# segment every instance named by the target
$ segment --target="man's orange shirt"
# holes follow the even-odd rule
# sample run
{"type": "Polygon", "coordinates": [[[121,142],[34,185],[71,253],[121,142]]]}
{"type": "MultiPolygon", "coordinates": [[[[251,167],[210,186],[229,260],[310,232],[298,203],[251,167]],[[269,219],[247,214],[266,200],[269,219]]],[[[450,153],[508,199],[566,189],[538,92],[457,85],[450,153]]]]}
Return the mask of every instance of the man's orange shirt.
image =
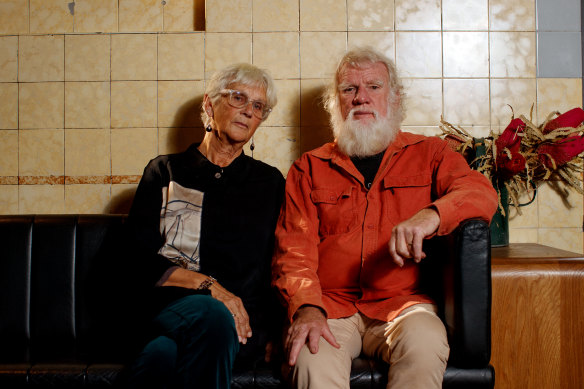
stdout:
{"type": "Polygon", "coordinates": [[[410,260],[401,268],[393,262],[389,254],[388,245],[393,227],[424,208],[432,207],[438,211],[441,220],[437,235],[445,235],[454,230],[462,220],[479,217],[489,222],[497,207],[497,195],[491,184],[482,174],[470,169],[463,157],[452,150],[440,139],[400,132],[386,151],[370,190],[365,187],[362,176],[348,157],[340,152],[333,142],[305,154],[293,164],[287,176],[286,193],[276,230],[276,248],[273,263],[273,282],[288,305],[288,314],[290,321],[300,306],[307,304],[321,307],[329,318],[347,317],[358,311],[371,318],[388,321],[396,317],[401,310],[418,303],[432,302],[428,297],[418,292],[419,265],[410,260]]]}

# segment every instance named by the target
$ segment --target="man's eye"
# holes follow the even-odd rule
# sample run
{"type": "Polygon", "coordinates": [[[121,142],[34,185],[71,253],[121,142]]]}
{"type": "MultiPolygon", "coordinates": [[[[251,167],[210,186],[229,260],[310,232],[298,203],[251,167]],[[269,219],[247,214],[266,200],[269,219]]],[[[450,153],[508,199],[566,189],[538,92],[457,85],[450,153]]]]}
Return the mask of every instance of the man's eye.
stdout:
{"type": "Polygon", "coordinates": [[[344,88],[342,91],[342,92],[347,94],[349,93],[353,93],[355,90],[355,88],[353,87],[347,87],[349,88],[344,88]]]}

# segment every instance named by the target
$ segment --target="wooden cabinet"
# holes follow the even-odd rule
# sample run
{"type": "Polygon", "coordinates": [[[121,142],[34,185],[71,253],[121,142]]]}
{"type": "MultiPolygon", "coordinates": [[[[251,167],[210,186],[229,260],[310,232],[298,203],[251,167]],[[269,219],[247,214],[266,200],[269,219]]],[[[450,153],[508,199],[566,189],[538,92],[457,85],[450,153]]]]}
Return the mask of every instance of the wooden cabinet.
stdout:
{"type": "Polygon", "coordinates": [[[584,389],[584,261],[583,255],[536,244],[512,244],[507,247],[492,249],[492,362],[496,372],[496,389],[551,388],[572,389],[584,389]]]}

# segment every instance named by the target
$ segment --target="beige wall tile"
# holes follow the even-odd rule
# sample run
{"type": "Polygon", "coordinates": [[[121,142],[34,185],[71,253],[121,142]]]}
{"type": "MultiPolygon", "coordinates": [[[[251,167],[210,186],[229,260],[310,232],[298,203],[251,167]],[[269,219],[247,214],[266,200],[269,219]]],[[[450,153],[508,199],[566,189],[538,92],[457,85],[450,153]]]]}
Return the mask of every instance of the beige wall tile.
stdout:
{"type": "Polygon", "coordinates": [[[529,119],[532,105],[534,108],[534,115],[533,119],[535,122],[536,84],[536,79],[491,79],[491,122],[493,127],[500,129],[501,133],[506,127],[512,118],[514,113],[515,117],[522,115],[529,119]],[[511,111],[510,105],[514,109],[511,111]]]}
{"type": "Polygon", "coordinates": [[[301,31],[347,31],[347,14],[345,1],[329,0],[300,0],[300,27],[301,31]]]}
{"type": "Polygon", "coordinates": [[[29,0],[30,8],[30,33],[66,33],[73,32],[74,18],[73,11],[69,9],[70,2],[62,0],[29,0]]]}
{"type": "Polygon", "coordinates": [[[201,127],[196,128],[159,128],[158,135],[158,154],[162,155],[181,152],[186,150],[192,143],[201,142],[206,131],[201,127]]]}
{"type": "Polygon", "coordinates": [[[64,213],[64,185],[19,185],[19,214],[60,214],[64,213]]]}
{"type": "Polygon", "coordinates": [[[56,128],[64,128],[64,82],[44,82],[42,83],[19,83],[19,129],[25,129],[56,128]]]}
{"type": "Polygon", "coordinates": [[[404,121],[404,125],[430,126],[439,124],[442,111],[442,80],[438,79],[403,79],[405,94],[405,98],[406,116],[404,121]]]}
{"type": "Polygon", "coordinates": [[[303,79],[310,78],[315,78],[332,77],[336,64],[340,58],[346,51],[346,33],[340,32],[301,32],[300,37],[300,62],[301,76],[303,79]]]}
{"type": "Polygon", "coordinates": [[[251,63],[252,35],[249,33],[206,33],[205,38],[205,77],[209,78],[214,72],[234,63],[245,62],[251,63]]]}
{"type": "Polygon", "coordinates": [[[535,33],[529,32],[490,32],[490,61],[491,77],[522,77],[535,78],[536,74],[536,37],[535,33]]]}
{"type": "Polygon", "coordinates": [[[403,131],[412,133],[431,137],[434,136],[440,136],[442,132],[438,126],[408,126],[404,125],[400,127],[403,131]]]}
{"type": "Polygon", "coordinates": [[[119,20],[118,28],[120,32],[151,32],[163,30],[163,8],[162,1],[158,0],[119,0],[118,6],[119,20]]]}
{"type": "Polygon", "coordinates": [[[116,184],[111,186],[111,200],[110,200],[108,212],[112,214],[127,214],[129,211],[137,188],[137,184],[116,184]]]}
{"type": "Polygon", "coordinates": [[[111,83],[111,125],[113,128],[136,127],[157,127],[157,83],[154,81],[121,81],[111,83]]]}
{"type": "Polygon", "coordinates": [[[464,129],[472,136],[477,138],[486,137],[490,136],[491,128],[490,126],[470,125],[469,126],[465,126],[464,129]]]}
{"type": "Polygon", "coordinates": [[[13,82],[17,81],[18,69],[18,37],[12,36],[8,36],[4,37],[0,37],[0,82],[13,82]]]}
{"type": "Polygon", "coordinates": [[[300,117],[302,126],[328,126],[329,122],[329,115],[326,111],[323,104],[322,99],[323,94],[327,86],[333,80],[332,79],[304,79],[300,81],[301,95],[301,113],[300,117]]]}
{"type": "MultiPolygon", "coordinates": [[[[539,185],[537,194],[539,207],[539,228],[562,228],[571,227],[575,228],[582,227],[583,217],[583,196],[572,189],[568,189],[569,196],[565,199],[548,184],[539,185]]],[[[566,187],[562,185],[562,188],[566,187]]]]}
{"type": "Polygon", "coordinates": [[[195,79],[200,80],[204,79],[204,35],[200,33],[192,34],[163,34],[158,36],[158,80],[191,80],[195,79]]]}
{"type": "Polygon", "coordinates": [[[148,161],[157,156],[158,146],[158,132],[157,128],[135,128],[131,129],[117,129],[112,131],[111,137],[112,167],[112,175],[141,175],[148,161]]]}
{"type": "Polygon", "coordinates": [[[195,21],[198,15],[196,15],[197,8],[196,5],[202,1],[166,1],[163,5],[163,12],[164,31],[180,31],[191,32],[195,30],[195,21]]]}
{"type": "Polygon", "coordinates": [[[57,81],[64,81],[64,35],[45,35],[43,36],[21,36],[19,39],[19,73],[18,77],[20,82],[57,81]]]}
{"type": "Polygon", "coordinates": [[[538,228],[510,228],[509,233],[509,243],[538,243],[538,228]]]}
{"type": "Polygon", "coordinates": [[[298,126],[300,121],[300,80],[276,80],[275,82],[278,95],[278,102],[268,118],[261,126],[298,126]]]}
{"type": "Polygon", "coordinates": [[[65,176],[108,176],[111,174],[110,153],[110,129],[65,129],[65,176]]]}
{"type": "MultiPolygon", "coordinates": [[[[285,176],[290,167],[295,160],[300,157],[300,127],[261,127],[254,136],[255,148],[253,157],[279,169],[285,176]]],[[[251,155],[248,142],[246,146],[246,154],[251,155]]]]}
{"type": "Polygon", "coordinates": [[[202,81],[158,81],[158,122],[160,126],[167,127],[203,127],[200,117],[204,91],[204,85],[202,81]]]}
{"type": "Polygon", "coordinates": [[[109,35],[103,35],[69,35],[65,36],[65,81],[110,81],[110,52],[111,47],[110,43],[111,39],[109,35]]]}
{"type": "Polygon", "coordinates": [[[415,1],[407,0],[395,0],[395,10],[396,30],[441,30],[441,4],[440,0],[419,0],[415,1]]]}
{"type": "Polygon", "coordinates": [[[558,248],[564,250],[582,254],[583,253],[582,230],[581,228],[540,228],[538,231],[538,243],[544,245],[558,248]]]}
{"type": "Polygon", "coordinates": [[[488,32],[443,32],[443,67],[444,77],[489,77],[489,47],[488,32]]]}
{"type": "Polygon", "coordinates": [[[299,2],[286,0],[253,0],[253,32],[266,31],[299,31],[299,2]]]}
{"type": "Polygon", "coordinates": [[[65,128],[108,128],[110,125],[110,82],[65,82],[65,128]]]}
{"type": "Polygon", "coordinates": [[[253,63],[258,67],[267,69],[273,77],[278,79],[293,78],[298,78],[300,74],[299,39],[299,34],[296,32],[278,32],[274,33],[255,33],[253,36],[253,63]]]}
{"type": "Polygon", "coordinates": [[[535,31],[536,21],[535,0],[518,0],[511,2],[504,0],[489,0],[490,24],[490,29],[494,31],[535,31]]]}
{"type": "Polygon", "coordinates": [[[19,176],[62,176],[64,173],[64,130],[59,129],[55,130],[46,129],[48,130],[36,130],[22,131],[19,136],[18,148],[19,172],[19,176]]]}
{"type": "Polygon", "coordinates": [[[70,185],[65,185],[65,213],[74,214],[102,214],[108,212],[110,205],[110,184],[72,184],[70,185]]]}
{"type": "Polygon", "coordinates": [[[18,151],[19,135],[17,131],[11,130],[0,130],[0,176],[18,176],[18,151]]]}
{"type": "Polygon", "coordinates": [[[111,80],[157,80],[157,34],[116,34],[112,35],[111,66],[111,80]]]}
{"type": "Polygon", "coordinates": [[[99,32],[110,33],[118,31],[118,0],[75,0],[75,32],[99,32]]]}
{"type": "Polygon", "coordinates": [[[442,49],[441,34],[438,32],[398,32],[396,39],[396,63],[399,73],[406,77],[442,77],[442,49]]]}
{"type": "Polygon", "coordinates": [[[205,9],[206,15],[206,31],[211,32],[252,32],[252,0],[231,0],[227,2],[222,0],[206,0],[206,5],[205,9]]]}
{"type": "Polygon", "coordinates": [[[18,185],[0,185],[0,213],[4,215],[12,215],[19,214],[18,207],[18,185]]]}
{"type": "Polygon", "coordinates": [[[348,13],[348,28],[350,31],[363,30],[394,30],[394,0],[347,0],[348,13]]]}
{"type": "Polygon", "coordinates": [[[29,32],[29,2],[21,0],[3,0],[0,4],[0,34],[25,34],[29,32]]]}
{"type": "Polygon", "coordinates": [[[582,78],[572,79],[559,79],[547,78],[549,79],[537,78],[537,115],[538,123],[542,123],[550,113],[557,111],[564,112],[576,107],[582,107],[582,78]]]}
{"type": "Polygon", "coordinates": [[[18,129],[18,84],[14,83],[0,83],[0,101],[2,102],[0,105],[0,129],[18,129]]]}
{"type": "Polygon", "coordinates": [[[535,192],[531,191],[520,196],[519,201],[521,205],[518,210],[511,204],[509,208],[509,227],[513,229],[526,228],[537,229],[539,225],[539,196],[535,195],[535,198],[533,198],[535,192]],[[533,199],[533,202],[529,202],[533,199]],[[518,214],[520,210],[521,214],[518,214]]]}
{"type": "Polygon", "coordinates": [[[488,5],[488,0],[442,0],[443,30],[488,30],[488,18],[489,14],[488,5]]]}
{"type": "Polygon", "coordinates": [[[489,102],[489,83],[488,79],[446,79],[444,82],[444,119],[449,122],[456,125],[489,125],[490,121],[489,102]]]}
{"type": "Polygon", "coordinates": [[[389,58],[395,61],[395,33],[382,31],[377,32],[371,31],[365,32],[348,32],[348,47],[349,49],[366,46],[370,46],[380,51],[389,58]]]}

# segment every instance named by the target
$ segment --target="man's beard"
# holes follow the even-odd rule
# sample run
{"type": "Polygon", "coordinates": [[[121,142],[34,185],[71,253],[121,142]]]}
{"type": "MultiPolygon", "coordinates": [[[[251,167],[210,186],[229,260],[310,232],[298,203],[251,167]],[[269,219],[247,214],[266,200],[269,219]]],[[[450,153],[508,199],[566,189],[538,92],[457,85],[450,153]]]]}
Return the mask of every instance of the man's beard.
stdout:
{"type": "Polygon", "coordinates": [[[340,150],[350,157],[363,157],[375,155],[385,150],[394,139],[398,132],[401,121],[399,116],[389,107],[387,117],[381,117],[377,111],[373,110],[374,118],[372,122],[368,123],[363,123],[358,120],[354,119],[354,111],[364,108],[353,108],[347,116],[346,120],[343,120],[340,110],[337,106],[331,116],[331,123],[336,142],[340,150]]]}

